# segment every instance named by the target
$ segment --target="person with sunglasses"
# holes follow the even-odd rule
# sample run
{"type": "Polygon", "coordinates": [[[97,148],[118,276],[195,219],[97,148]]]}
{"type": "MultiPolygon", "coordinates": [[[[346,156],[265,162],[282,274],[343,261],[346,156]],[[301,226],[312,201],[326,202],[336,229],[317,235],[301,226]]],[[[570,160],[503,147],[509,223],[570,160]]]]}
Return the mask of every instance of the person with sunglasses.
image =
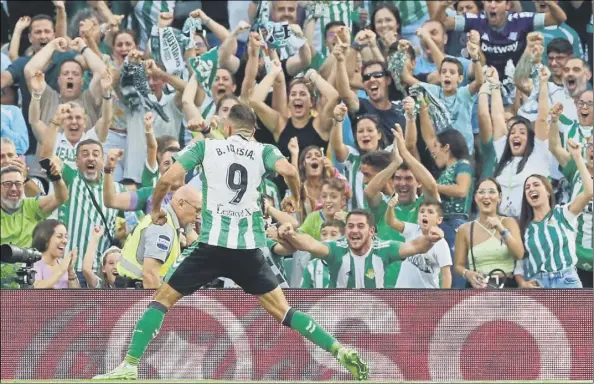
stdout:
{"type": "Polygon", "coordinates": [[[351,87],[349,76],[347,71],[346,60],[348,47],[344,44],[336,44],[333,54],[337,61],[336,88],[341,98],[346,105],[351,116],[360,116],[366,114],[372,114],[378,116],[384,145],[389,145],[393,140],[393,135],[391,131],[395,124],[399,124],[404,127],[406,122],[402,105],[390,100],[390,95],[389,88],[392,82],[391,78],[388,74],[386,65],[383,61],[373,60],[364,63],[361,70],[363,85],[367,98],[358,97],[356,92],[351,87]]]}
{"type": "MultiPolygon", "coordinates": [[[[592,185],[592,176],[594,173],[594,159],[593,136],[588,137],[584,145],[585,150],[582,153],[586,167],[591,179],[585,183],[582,177],[575,159],[573,159],[569,151],[563,147],[560,139],[558,122],[563,109],[561,104],[556,104],[551,109],[551,122],[549,132],[549,149],[562,168],[562,172],[564,176],[570,183],[571,196],[571,201],[574,201],[578,194],[584,191],[584,185],[587,183],[592,185]]],[[[592,233],[593,235],[592,222],[593,205],[591,200],[585,207],[581,215],[577,217],[576,238],[577,272],[585,288],[593,288],[593,279],[592,275],[593,265],[592,233]]]]}
{"type": "MultiPolygon", "coordinates": [[[[143,289],[155,289],[159,287],[163,278],[169,269],[176,261],[181,253],[180,230],[192,226],[201,216],[202,197],[200,192],[191,186],[184,186],[176,190],[169,204],[165,205],[164,209],[167,215],[167,223],[163,225],[157,225],[152,223],[150,215],[145,216],[139,223],[127,240],[122,250],[122,256],[117,267],[118,274],[126,280],[125,286],[135,285],[130,283],[142,282],[143,289]]],[[[194,230],[185,231],[186,243],[191,243],[198,238],[194,230]]],[[[117,286],[120,281],[115,281],[117,286]]]]}

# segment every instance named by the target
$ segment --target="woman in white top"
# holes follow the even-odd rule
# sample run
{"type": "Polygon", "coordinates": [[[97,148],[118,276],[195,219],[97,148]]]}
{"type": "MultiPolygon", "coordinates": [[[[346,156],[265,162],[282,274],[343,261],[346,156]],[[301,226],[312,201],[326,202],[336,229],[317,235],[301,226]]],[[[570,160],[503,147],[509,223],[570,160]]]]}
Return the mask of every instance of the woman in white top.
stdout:
{"type": "Polygon", "coordinates": [[[547,83],[550,73],[547,68],[543,67],[540,77],[540,86],[538,115],[533,127],[530,121],[520,116],[515,116],[508,133],[506,124],[500,86],[497,71],[490,71],[487,77],[487,81],[492,84],[491,91],[493,137],[497,163],[493,175],[502,187],[502,200],[500,208],[500,213],[505,216],[520,217],[524,181],[532,174],[537,174],[548,177],[550,173],[550,163],[551,157],[548,147],[548,113],[549,109],[547,83]]]}

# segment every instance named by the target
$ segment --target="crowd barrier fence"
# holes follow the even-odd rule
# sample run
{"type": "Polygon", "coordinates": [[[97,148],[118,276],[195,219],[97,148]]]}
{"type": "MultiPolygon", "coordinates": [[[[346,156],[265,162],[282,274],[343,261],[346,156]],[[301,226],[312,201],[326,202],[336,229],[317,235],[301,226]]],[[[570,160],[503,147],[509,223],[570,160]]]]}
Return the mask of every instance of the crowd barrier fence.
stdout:
{"type": "MultiPolygon", "coordinates": [[[[307,312],[345,344],[356,347],[369,363],[371,378],[379,380],[433,380],[438,381],[473,380],[591,380],[593,376],[592,331],[593,290],[328,290],[322,290],[285,290],[289,303],[295,308],[307,312]]],[[[350,376],[331,356],[301,337],[298,333],[279,325],[258,306],[257,300],[238,290],[203,290],[181,300],[167,315],[160,333],[149,347],[140,365],[139,376],[146,379],[290,380],[348,380],[350,376]]],[[[1,316],[0,379],[84,379],[117,366],[125,354],[135,324],[151,299],[152,291],[118,290],[4,290],[0,292],[1,316]]]]}

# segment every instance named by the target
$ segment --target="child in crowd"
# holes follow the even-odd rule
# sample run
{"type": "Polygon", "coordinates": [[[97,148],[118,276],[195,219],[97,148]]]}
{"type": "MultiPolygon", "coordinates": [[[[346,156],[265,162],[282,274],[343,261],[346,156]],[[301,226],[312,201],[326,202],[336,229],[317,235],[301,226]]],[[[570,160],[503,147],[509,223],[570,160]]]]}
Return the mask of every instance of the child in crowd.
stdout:
{"type": "MultiPolygon", "coordinates": [[[[452,278],[450,267],[452,263],[451,253],[446,240],[442,238],[427,253],[408,257],[402,262],[401,270],[395,288],[440,288],[439,281],[440,271],[442,279],[441,288],[451,288],[452,278]]],[[[420,236],[427,234],[430,228],[437,226],[443,221],[443,213],[440,201],[430,199],[426,199],[421,203],[418,214],[418,225],[401,221],[396,218],[394,207],[398,204],[398,194],[395,194],[388,203],[390,209],[386,209],[385,218],[386,223],[395,230],[403,234],[406,241],[410,241],[420,236]]]]}
{"type": "MultiPolygon", "coordinates": [[[[301,288],[329,288],[330,280],[329,270],[326,262],[321,259],[313,259],[306,266],[301,284],[301,288]]],[[[321,225],[321,239],[323,242],[337,240],[344,236],[345,226],[345,222],[338,220],[328,220],[321,225]]]]}

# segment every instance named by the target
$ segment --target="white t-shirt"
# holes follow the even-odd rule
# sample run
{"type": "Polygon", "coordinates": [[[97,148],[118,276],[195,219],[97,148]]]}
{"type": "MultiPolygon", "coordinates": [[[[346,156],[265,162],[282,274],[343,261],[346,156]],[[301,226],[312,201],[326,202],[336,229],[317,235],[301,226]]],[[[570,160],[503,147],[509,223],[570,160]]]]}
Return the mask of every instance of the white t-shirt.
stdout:
{"type": "MultiPolygon", "coordinates": [[[[403,261],[395,288],[414,288],[419,289],[428,288],[439,289],[439,275],[441,267],[453,265],[449,247],[445,239],[441,239],[426,253],[408,257],[403,261]]],[[[405,223],[403,235],[407,242],[423,235],[418,224],[405,223]]]]}
{"type": "Polygon", "coordinates": [[[155,110],[152,114],[156,117],[153,125],[154,134],[156,138],[166,135],[172,136],[178,138],[182,129],[182,123],[184,116],[182,112],[177,106],[175,102],[175,92],[170,94],[164,94],[159,101],[159,103],[163,108],[165,113],[169,118],[169,122],[165,122],[155,110]]]}
{"type": "MultiPolygon", "coordinates": [[[[524,183],[527,178],[535,173],[546,177],[550,177],[550,165],[552,156],[548,148],[548,140],[543,141],[535,137],[533,150],[524,166],[522,172],[516,174],[518,165],[522,158],[520,157],[514,157],[503,169],[500,174],[496,179],[500,183],[502,190],[502,202],[500,206],[500,213],[506,216],[519,217],[521,212],[521,207],[524,183]]],[[[503,154],[508,137],[504,136],[494,142],[497,162],[499,162],[503,154]]]]}

